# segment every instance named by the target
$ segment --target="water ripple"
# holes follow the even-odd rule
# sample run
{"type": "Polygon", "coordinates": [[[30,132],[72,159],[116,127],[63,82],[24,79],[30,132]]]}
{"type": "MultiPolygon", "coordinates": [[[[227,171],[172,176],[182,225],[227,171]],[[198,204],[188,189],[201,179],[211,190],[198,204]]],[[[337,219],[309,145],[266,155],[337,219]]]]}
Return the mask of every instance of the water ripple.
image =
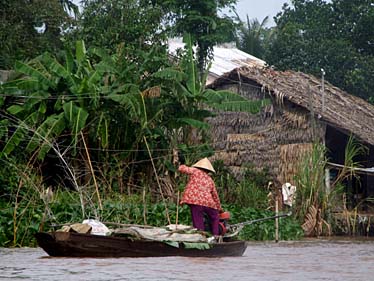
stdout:
{"type": "Polygon", "coordinates": [[[186,281],[197,280],[208,280],[263,281],[324,280],[331,281],[340,280],[351,281],[372,280],[374,272],[374,240],[332,239],[312,239],[293,242],[267,243],[249,242],[248,247],[243,257],[209,258],[167,257],[157,258],[61,258],[50,258],[39,248],[32,248],[10,249],[0,248],[0,280],[47,280],[66,281],[70,278],[75,281],[84,280],[96,281],[139,280],[153,281],[174,280],[186,281]]]}

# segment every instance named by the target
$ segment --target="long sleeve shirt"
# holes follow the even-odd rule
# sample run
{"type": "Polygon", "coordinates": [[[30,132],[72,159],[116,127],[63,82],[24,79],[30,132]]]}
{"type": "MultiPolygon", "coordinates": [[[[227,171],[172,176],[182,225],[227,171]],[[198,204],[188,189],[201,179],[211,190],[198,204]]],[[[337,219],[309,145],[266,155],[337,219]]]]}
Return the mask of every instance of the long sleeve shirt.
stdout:
{"type": "Polygon", "coordinates": [[[213,179],[205,172],[197,168],[189,167],[185,165],[181,165],[178,169],[181,173],[187,174],[189,175],[189,179],[184,192],[182,196],[181,204],[191,204],[204,206],[219,210],[222,210],[221,205],[219,197],[213,179]]]}

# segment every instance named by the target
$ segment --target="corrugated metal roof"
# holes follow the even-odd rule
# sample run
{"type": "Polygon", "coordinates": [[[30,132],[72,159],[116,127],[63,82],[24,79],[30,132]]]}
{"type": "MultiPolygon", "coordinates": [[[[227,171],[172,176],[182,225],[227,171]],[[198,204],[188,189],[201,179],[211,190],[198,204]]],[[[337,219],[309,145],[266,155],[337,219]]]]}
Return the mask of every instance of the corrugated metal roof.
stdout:
{"type": "MultiPolygon", "coordinates": [[[[210,70],[210,76],[207,82],[210,83],[218,77],[236,68],[244,66],[251,67],[255,66],[257,67],[261,67],[265,66],[266,62],[258,58],[244,52],[229,44],[217,46],[213,47],[213,54],[214,56],[210,70]]],[[[168,45],[170,54],[176,54],[177,50],[185,48],[182,39],[176,38],[172,39],[169,39],[168,45]]]]}

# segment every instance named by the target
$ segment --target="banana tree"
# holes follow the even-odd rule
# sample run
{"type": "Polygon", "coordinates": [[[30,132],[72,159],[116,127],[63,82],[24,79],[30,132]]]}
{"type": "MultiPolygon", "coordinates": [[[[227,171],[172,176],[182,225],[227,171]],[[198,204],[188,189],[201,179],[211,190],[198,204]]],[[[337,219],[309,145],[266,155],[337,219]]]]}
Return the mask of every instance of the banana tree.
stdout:
{"type": "Polygon", "coordinates": [[[6,108],[7,113],[11,115],[13,123],[16,129],[4,146],[2,152],[7,155],[11,153],[21,142],[27,142],[26,151],[30,153],[39,147],[38,157],[42,160],[51,147],[51,143],[44,143],[40,137],[43,136],[46,141],[51,140],[63,132],[69,125],[76,132],[81,130],[87,117],[87,112],[83,109],[76,106],[72,100],[73,93],[77,94],[79,90],[78,83],[71,73],[73,65],[73,57],[66,52],[66,67],[63,66],[47,54],[41,56],[27,63],[17,62],[14,69],[20,74],[20,78],[4,84],[1,90],[11,97],[5,104],[13,104],[6,108]],[[64,89],[65,93],[59,93],[62,80],[65,80],[68,86],[69,92],[64,89]],[[78,114],[77,119],[73,112],[78,114]],[[51,114],[51,108],[53,108],[53,113],[51,114]]]}
{"type": "Polygon", "coordinates": [[[173,143],[180,141],[183,143],[188,143],[190,138],[191,128],[202,130],[208,129],[208,125],[205,121],[206,118],[214,115],[216,111],[242,111],[254,113],[258,112],[262,105],[264,105],[264,101],[254,102],[232,92],[223,90],[217,91],[205,87],[209,71],[209,67],[201,77],[198,71],[197,64],[193,51],[190,36],[186,35],[184,38],[185,46],[185,50],[178,67],[174,67],[166,68],[154,74],[154,76],[161,80],[161,84],[163,87],[163,102],[165,118],[169,123],[165,125],[165,129],[170,133],[166,134],[172,136],[173,143]],[[181,138],[181,128],[184,128],[183,132],[181,138]]]}
{"type": "Polygon", "coordinates": [[[37,151],[38,158],[43,160],[54,141],[58,139],[62,133],[69,135],[69,138],[64,138],[65,144],[73,149],[75,155],[81,132],[90,133],[100,147],[104,149],[109,147],[109,130],[117,111],[125,110],[134,114],[139,110],[140,96],[140,91],[136,85],[128,84],[123,84],[112,91],[112,87],[103,78],[116,74],[109,69],[110,65],[102,63],[95,67],[89,59],[83,41],[77,42],[75,56],[69,51],[64,52],[64,59],[63,64],[47,53],[27,63],[17,62],[15,70],[20,74],[19,78],[2,85],[2,91],[7,94],[10,98],[4,102],[6,112],[10,115],[16,130],[7,141],[2,150],[4,154],[8,155],[22,142],[26,143],[25,148],[25,153],[33,153],[37,151]]]}
{"type": "Polygon", "coordinates": [[[99,49],[86,50],[83,42],[77,42],[75,54],[67,50],[61,59],[45,54],[27,63],[16,63],[17,78],[2,85],[0,90],[8,96],[2,102],[4,126],[0,133],[5,145],[1,147],[3,156],[16,152],[17,147],[21,147],[23,154],[43,162],[53,148],[64,148],[63,154],[73,161],[79,158],[87,163],[84,150],[80,150],[84,143],[82,137],[84,136],[88,149],[93,148],[90,152],[90,158],[96,160],[101,167],[95,166],[103,175],[114,172],[109,169],[116,169],[120,181],[125,171],[121,167],[126,167],[137,158],[149,157],[140,151],[145,149],[144,136],[149,140],[151,149],[156,148],[160,139],[166,139],[157,125],[162,115],[162,108],[158,108],[156,99],[159,95],[160,89],[156,82],[147,82],[147,76],[150,76],[150,68],[157,66],[159,62],[152,63],[154,57],[161,57],[155,50],[144,54],[137,60],[143,60],[141,65],[125,52],[111,55],[99,49]]]}

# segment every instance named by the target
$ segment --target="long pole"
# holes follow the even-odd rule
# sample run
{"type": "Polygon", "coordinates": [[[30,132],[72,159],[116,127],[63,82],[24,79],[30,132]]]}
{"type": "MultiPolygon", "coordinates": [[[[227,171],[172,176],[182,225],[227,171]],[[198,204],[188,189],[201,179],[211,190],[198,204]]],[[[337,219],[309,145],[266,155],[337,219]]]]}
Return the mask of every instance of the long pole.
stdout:
{"type": "Polygon", "coordinates": [[[279,219],[278,215],[279,211],[279,206],[278,206],[279,204],[278,195],[276,196],[275,207],[275,212],[276,216],[275,221],[275,242],[278,243],[279,239],[279,219]]]}
{"type": "Polygon", "coordinates": [[[99,206],[101,211],[103,210],[102,203],[100,196],[98,185],[96,181],[96,179],[92,165],[89,152],[86,144],[84,136],[82,132],[80,132],[85,149],[87,157],[88,162],[92,176],[94,183],[97,195],[99,206]]]}
{"type": "Polygon", "coordinates": [[[178,190],[177,195],[177,199],[176,214],[176,229],[178,228],[179,210],[179,196],[180,192],[178,190]]]}
{"type": "Polygon", "coordinates": [[[324,69],[321,69],[322,75],[322,85],[321,89],[322,93],[322,112],[326,111],[325,110],[325,89],[324,85],[325,87],[324,79],[325,73],[324,69]]]}
{"type": "Polygon", "coordinates": [[[235,227],[249,225],[251,224],[260,222],[277,218],[287,217],[291,216],[292,213],[290,212],[282,214],[267,217],[256,219],[249,221],[238,223],[230,225],[231,227],[235,227]]]}
{"type": "Polygon", "coordinates": [[[156,179],[160,192],[160,194],[162,198],[165,208],[166,215],[168,222],[168,224],[171,224],[169,213],[167,205],[162,189],[159,178],[157,174],[157,172],[149,147],[148,143],[145,136],[143,138],[150,158],[155,175],[156,179]]]}

